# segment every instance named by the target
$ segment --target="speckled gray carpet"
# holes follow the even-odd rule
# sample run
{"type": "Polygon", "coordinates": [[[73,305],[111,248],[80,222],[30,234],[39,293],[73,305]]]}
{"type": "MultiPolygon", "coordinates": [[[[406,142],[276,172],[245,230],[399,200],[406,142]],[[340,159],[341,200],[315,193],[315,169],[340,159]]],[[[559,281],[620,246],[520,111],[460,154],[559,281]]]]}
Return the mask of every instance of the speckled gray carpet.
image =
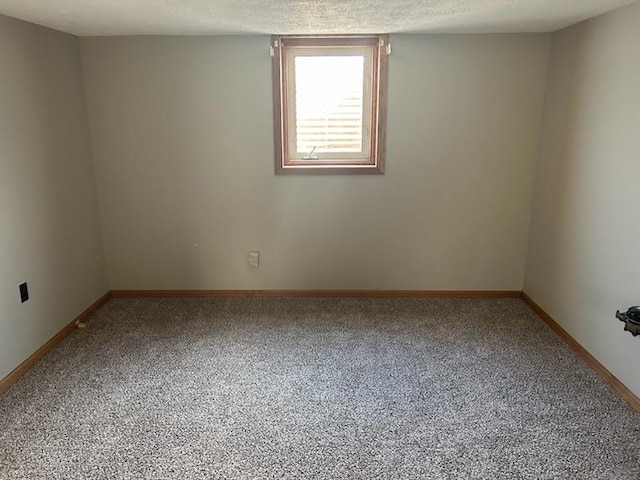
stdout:
{"type": "Polygon", "coordinates": [[[519,300],[217,299],[112,300],[96,314],[85,330],[78,330],[0,397],[0,479],[325,479],[506,478],[640,479],[640,416],[619,398],[519,300]]]}

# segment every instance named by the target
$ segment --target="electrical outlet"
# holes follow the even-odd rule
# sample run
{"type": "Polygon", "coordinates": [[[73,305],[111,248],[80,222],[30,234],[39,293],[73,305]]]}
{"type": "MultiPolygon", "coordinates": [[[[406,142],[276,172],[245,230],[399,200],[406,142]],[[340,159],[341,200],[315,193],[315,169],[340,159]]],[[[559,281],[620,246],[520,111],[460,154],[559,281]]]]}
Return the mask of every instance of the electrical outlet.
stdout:
{"type": "Polygon", "coordinates": [[[19,285],[19,289],[20,293],[21,303],[25,303],[29,298],[28,287],[26,282],[19,285]]]}
{"type": "Polygon", "coordinates": [[[260,253],[257,251],[249,251],[247,255],[247,257],[248,265],[253,268],[258,268],[260,263],[260,253]]]}

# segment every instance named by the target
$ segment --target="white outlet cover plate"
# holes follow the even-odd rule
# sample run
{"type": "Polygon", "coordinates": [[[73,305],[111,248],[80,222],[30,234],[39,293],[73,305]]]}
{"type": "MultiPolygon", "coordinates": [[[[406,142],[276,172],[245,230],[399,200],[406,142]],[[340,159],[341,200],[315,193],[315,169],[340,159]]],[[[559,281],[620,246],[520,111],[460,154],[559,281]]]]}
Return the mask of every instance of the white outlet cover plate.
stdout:
{"type": "Polygon", "coordinates": [[[260,253],[257,251],[249,251],[247,257],[249,266],[254,267],[258,267],[260,263],[260,253]]]}

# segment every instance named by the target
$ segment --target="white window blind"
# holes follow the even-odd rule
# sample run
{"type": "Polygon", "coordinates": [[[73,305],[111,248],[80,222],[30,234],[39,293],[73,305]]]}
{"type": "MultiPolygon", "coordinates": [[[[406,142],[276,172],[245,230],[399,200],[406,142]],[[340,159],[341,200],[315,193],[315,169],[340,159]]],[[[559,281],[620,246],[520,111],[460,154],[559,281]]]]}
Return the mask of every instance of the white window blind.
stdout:
{"type": "Polygon", "coordinates": [[[296,153],[307,154],[312,151],[316,154],[331,153],[358,153],[363,151],[363,127],[364,103],[363,80],[364,58],[360,56],[334,56],[328,57],[306,56],[297,56],[295,60],[296,153]]]}
{"type": "Polygon", "coordinates": [[[291,107],[288,113],[291,132],[289,139],[289,153],[292,158],[303,160],[320,160],[363,159],[368,157],[370,153],[369,124],[370,120],[371,98],[370,76],[371,62],[370,49],[352,47],[348,50],[337,48],[312,49],[307,47],[291,48],[289,66],[290,81],[288,95],[291,107]]]}

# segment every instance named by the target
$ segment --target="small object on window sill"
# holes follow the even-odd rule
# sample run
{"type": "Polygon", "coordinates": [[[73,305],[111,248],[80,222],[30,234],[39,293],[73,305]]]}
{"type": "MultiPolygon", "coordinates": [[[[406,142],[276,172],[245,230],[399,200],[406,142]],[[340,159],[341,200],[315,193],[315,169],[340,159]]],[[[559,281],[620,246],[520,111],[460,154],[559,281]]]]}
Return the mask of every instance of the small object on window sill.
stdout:
{"type": "Polygon", "coordinates": [[[632,306],[625,312],[616,311],[616,318],[625,323],[624,330],[630,332],[634,337],[640,334],[640,306],[632,306]]]}
{"type": "Polygon", "coordinates": [[[303,156],[303,159],[308,160],[315,160],[319,159],[319,155],[315,154],[314,156],[314,151],[315,151],[317,147],[315,146],[313,146],[312,150],[306,155],[303,156]]]}

